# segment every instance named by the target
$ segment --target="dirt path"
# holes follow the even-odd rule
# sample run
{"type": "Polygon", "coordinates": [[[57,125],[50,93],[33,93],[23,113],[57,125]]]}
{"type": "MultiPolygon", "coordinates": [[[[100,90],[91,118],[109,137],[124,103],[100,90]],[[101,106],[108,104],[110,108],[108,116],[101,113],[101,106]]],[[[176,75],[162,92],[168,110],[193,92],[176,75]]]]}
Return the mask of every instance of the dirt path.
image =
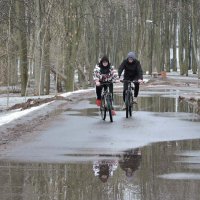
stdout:
{"type": "MultiPolygon", "coordinates": [[[[0,150],[8,147],[6,146],[17,140],[21,137],[25,135],[31,134],[35,132],[45,126],[57,117],[59,117],[59,114],[81,99],[86,99],[91,96],[95,96],[94,91],[90,91],[90,92],[82,94],[75,94],[70,97],[73,101],[64,98],[59,96],[54,97],[41,100],[42,99],[30,99],[25,103],[21,104],[17,104],[8,109],[10,110],[18,108],[24,109],[28,109],[31,107],[40,105],[49,102],[53,102],[46,106],[39,110],[41,111],[34,111],[24,117],[13,121],[8,124],[1,126],[0,133],[0,150]]],[[[156,89],[154,90],[163,89],[178,89],[188,91],[184,94],[178,98],[182,101],[187,101],[197,107],[197,113],[200,113],[200,90],[198,87],[198,83],[196,79],[191,79],[159,78],[152,78],[148,83],[141,85],[141,91],[146,91],[150,89],[156,89]]],[[[121,87],[114,90],[118,92],[123,90],[121,87]]]]}
{"type": "MultiPolygon", "coordinates": [[[[36,133],[38,129],[39,130],[42,130],[43,127],[48,126],[49,123],[59,117],[60,113],[64,112],[63,111],[63,110],[70,109],[71,106],[81,99],[86,98],[88,98],[89,93],[85,93],[85,95],[81,94],[75,94],[70,97],[70,99],[68,98],[59,97],[49,98],[41,100],[37,99],[33,101],[29,100],[25,103],[19,104],[17,104],[9,108],[8,110],[11,110],[17,108],[17,109],[21,108],[22,110],[31,108],[32,107],[38,106],[45,103],[50,102],[47,106],[43,107],[39,110],[33,111],[26,115],[7,124],[1,126],[0,129],[0,150],[7,148],[7,146],[16,141],[24,136],[29,134],[36,133]]],[[[92,95],[92,91],[91,94],[89,95],[92,95]]]]}

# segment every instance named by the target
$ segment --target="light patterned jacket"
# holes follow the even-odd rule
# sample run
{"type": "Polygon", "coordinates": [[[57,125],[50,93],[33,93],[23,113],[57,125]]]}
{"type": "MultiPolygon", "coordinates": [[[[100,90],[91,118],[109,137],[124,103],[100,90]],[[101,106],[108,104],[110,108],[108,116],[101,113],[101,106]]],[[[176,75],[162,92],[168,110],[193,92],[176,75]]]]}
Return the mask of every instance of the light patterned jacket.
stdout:
{"type": "Polygon", "coordinates": [[[98,81],[102,82],[111,81],[113,82],[117,80],[118,76],[118,74],[116,70],[115,71],[114,66],[110,66],[109,68],[105,70],[105,69],[99,67],[99,65],[96,65],[93,72],[93,79],[95,82],[98,81]]]}

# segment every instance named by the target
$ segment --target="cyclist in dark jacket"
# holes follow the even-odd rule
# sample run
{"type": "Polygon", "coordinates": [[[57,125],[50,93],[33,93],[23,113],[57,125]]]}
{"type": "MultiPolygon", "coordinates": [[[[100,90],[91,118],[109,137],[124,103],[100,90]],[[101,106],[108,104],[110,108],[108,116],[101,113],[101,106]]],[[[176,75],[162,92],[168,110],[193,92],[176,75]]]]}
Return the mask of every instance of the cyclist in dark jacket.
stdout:
{"type": "MultiPolygon", "coordinates": [[[[121,75],[124,70],[124,80],[137,81],[139,82],[134,83],[135,87],[134,94],[134,102],[137,103],[137,97],[139,93],[139,83],[142,82],[143,78],[143,71],[140,63],[139,60],[136,59],[136,56],[134,52],[129,52],[126,59],[122,62],[118,69],[118,73],[119,79],[121,75]]],[[[126,82],[124,82],[123,91],[123,99],[125,102],[125,92],[128,88],[128,83],[126,82]]]]}

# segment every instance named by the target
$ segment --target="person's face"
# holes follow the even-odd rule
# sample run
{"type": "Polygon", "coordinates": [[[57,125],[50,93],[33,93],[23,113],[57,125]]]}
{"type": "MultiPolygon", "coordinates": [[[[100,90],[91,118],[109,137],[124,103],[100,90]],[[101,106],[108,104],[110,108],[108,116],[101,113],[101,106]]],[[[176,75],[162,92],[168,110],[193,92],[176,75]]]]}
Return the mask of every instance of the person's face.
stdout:
{"type": "Polygon", "coordinates": [[[132,177],[133,173],[132,169],[128,168],[126,170],[126,176],[128,177],[132,177]]]}
{"type": "Polygon", "coordinates": [[[131,63],[133,62],[133,58],[128,58],[128,62],[131,63]]]}
{"type": "Polygon", "coordinates": [[[108,62],[107,61],[103,61],[102,63],[104,67],[108,66],[108,62]]]}
{"type": "Polygon", "coordinates": [[[102,175],[99,177],[101,181],[105,183],[106,181],[107,183],[108,177],[107,175],[106,175],[102,175]]]}

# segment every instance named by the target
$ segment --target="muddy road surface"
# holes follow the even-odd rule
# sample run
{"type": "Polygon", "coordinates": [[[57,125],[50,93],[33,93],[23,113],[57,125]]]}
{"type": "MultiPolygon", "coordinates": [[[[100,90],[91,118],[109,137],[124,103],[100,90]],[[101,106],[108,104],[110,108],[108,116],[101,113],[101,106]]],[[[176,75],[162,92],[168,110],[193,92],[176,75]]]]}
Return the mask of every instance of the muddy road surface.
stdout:
{"type": "MultiPolygon", "coordinates": [[[[117,113],[112,124],[108,119],[103,121],[96,106],[94,93],[90,91],[85,97],[76,95],[77,101],[70,104],[64,102],[58,106],[58,110],[48,108],[49,114],[42,120],[38,117],[38,123],[30,123],[30,134],[21,134],[21,139],[7,145],[0,153],[0,199],[4,200],[33,199],[81,199],[85,200],[102,199],[131,199],[142,200],[155,199],[178,200],[199,199],[200,175],[200,150],[199,146],[200,140],[200,117],[188,103],[179,101],[180,90],[168,88],[164,90],[152,89],[141,91],[138,104],[134,106],[133,118],[125,119],[125,111],[121,111],[122,101],[121,93],[115,92],[115,108],[117,113]]],[[[24,129],[20,127],[18,131],[24,129]]]]}

